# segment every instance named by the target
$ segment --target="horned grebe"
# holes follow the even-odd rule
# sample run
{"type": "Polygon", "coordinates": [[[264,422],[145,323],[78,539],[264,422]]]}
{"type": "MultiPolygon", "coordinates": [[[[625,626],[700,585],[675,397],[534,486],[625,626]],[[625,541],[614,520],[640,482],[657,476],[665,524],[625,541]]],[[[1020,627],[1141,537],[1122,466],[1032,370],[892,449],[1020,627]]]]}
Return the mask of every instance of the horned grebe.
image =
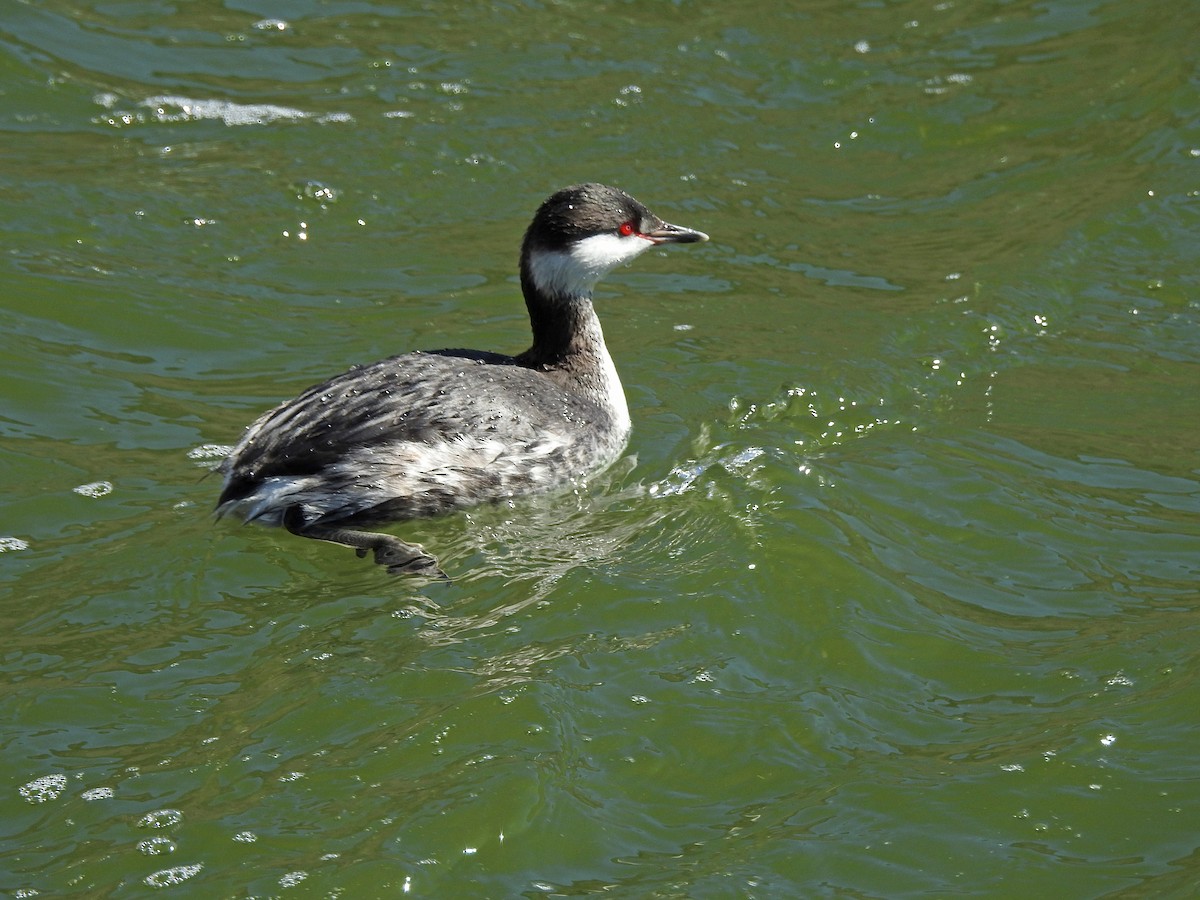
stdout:
{"type": "Polygon", "coordinates": [[[409,353],[353,369],[308,390],[257,419],[220,467],[225,482],[218,500],[217,516],[236,510],[247,520],[283,527],[296,535],[348,545],[362,557],[369,552],[392,573],[443,576],[434,556],[391,535],[354,528],[443,512],[567,484],[614,461],[625,446],[631,423],[624,394],[590,298],[595,284],[612,269],[658,244],[707,241],[705,233],[665,223],[629,194],[605,185],[590,183],[564,188],[542,202],[523,238],[519,275],[532,326],[533,346],[518,356],[457,349],[409,353]]]}

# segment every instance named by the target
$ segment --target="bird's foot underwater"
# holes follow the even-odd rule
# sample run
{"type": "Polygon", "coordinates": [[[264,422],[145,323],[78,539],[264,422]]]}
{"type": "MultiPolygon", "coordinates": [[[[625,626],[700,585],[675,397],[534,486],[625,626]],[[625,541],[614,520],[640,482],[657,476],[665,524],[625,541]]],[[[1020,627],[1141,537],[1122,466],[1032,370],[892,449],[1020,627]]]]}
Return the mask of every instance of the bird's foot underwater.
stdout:
{"type": "Polygon", "coordinates": [[[407,543],[392,535],[340,527],[326,526],[305,522],[303,510],[298,506],[292,506],[283,516],[283,526],[294,535],[340,544],[353,548],[359,558],[365,558],[369,552],[373,554],[374,562],[386,568],[390,575],[411,575],[450,580],[439,566],[435,557],[425,552],[420,545],[407,543]]]}
{"type": "Polygon", "coordinates": [[[449,580],[448,576],[439,566],[436,558],[428,554],[418,545],[409,544],[387,535],[376,535],[380,539],[370,548],[356,547],[356,555],[360,558],[365,558],[369,550],[373,552],[375,563],[385,567],[390,575],[414,575],[449,580]]]}

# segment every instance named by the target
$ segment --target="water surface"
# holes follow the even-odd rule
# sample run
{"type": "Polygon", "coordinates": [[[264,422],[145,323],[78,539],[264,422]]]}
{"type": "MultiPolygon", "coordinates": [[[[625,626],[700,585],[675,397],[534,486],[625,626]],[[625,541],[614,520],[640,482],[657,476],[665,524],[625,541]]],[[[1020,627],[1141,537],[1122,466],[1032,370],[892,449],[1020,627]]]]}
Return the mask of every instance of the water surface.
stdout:
{"type": "Polygon", "coordinates": [[[1195,694],[1200,670],[1200,518],[1196,70],[1192,5],[1104,3],[632,4],[110,3],[11,2],[0,14],[0,616],[3,622],[0,889],[13,896],[386,896],[877,897],[920,896],[1192,896],[1200,886],[1195,694]],[[653,254],[606,280],[597,301],[636,423],[628,458],[580,491],[396,527],[436,551],[452,584],[396,581],[338,548],[211,520],[213,455],[261,411],[346,366],[409,349],[467,345],[516,353],[529,336],[514,271],[520,231],[545,194],[580,179],[618,183],[668,219],[709,232],[712,243],[653,254]]]}

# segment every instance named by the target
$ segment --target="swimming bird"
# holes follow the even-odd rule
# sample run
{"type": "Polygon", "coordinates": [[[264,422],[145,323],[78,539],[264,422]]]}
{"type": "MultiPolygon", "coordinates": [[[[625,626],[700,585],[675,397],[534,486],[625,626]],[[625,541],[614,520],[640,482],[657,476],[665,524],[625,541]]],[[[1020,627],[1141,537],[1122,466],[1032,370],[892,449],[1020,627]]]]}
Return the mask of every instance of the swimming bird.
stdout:
{"type": "Polygon", "coordinates": [[[618,459],[632,427],[625,396],[591,299],[594,287],[609,271],[658,245],[707,241],[705,233],[665,222],[627,193],[602,184],[585,183],[560,189],[542,202],[524,235],[519,263],[520,281],[532,328],[532,346],[518,355],[459,349],[411,352],[352,369],[311,388],[258,418],[218,468],[225,480],[217,502],[218,517],[236,511],[245,521],[283,527],[295,535],[346,545],[395,573],[445,577],[432,554],[393,535],[361,529],[568,485],[618,459]]]}

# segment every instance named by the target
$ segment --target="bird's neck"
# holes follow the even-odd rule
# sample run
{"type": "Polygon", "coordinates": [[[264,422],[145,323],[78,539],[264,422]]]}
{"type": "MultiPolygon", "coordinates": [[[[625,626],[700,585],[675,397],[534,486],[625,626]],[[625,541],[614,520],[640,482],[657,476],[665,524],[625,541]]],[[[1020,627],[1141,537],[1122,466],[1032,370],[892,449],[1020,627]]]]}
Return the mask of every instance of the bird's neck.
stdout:
{"type": "Polygon", "coordinates": [[[541,290],[524,263],[521,272],[522,287],[530,317],[533,336],[532,346],[517,359],[523,365],[544,371],[565,387],[588,398],[610,414],[619,428],[628,430],[630,420],[622,385],[604,340],[602,329],[590,296],[590,288],[554,293],[541,290]]]}

